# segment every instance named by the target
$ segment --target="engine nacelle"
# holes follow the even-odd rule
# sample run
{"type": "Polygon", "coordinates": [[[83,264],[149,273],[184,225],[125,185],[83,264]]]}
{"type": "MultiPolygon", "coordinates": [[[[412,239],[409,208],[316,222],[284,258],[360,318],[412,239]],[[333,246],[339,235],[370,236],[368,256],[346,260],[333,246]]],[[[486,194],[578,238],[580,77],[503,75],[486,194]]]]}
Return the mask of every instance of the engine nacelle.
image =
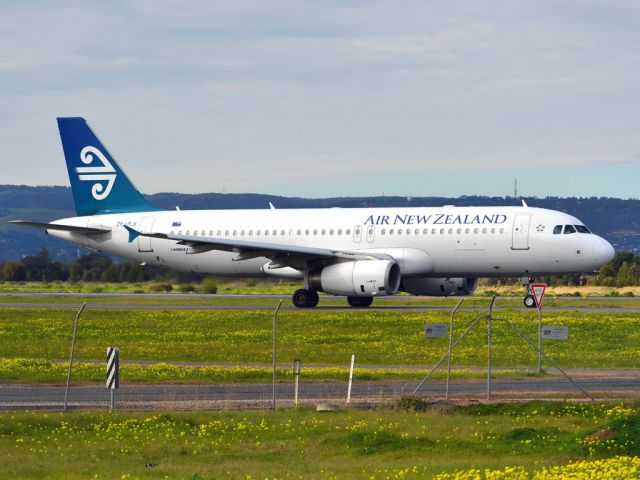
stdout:
{"type": "Polygon", "coordinates": [[[359,260],[339,263],[316,270],[310,270],[308,280],[309,288],[317,291],[321,291],[337,295],[357,296],[365,297],[391,295],[397,291],[400,285],[401,277],[400,269],[397,263],[389,260],[359,260]]]}
{"type": "Polygon", "coordinates": [[[414,295],[433,296],[464,296],[472,294],[478,286],[478,278],[405,278],[402,282],[401,290],[414,295]]]}

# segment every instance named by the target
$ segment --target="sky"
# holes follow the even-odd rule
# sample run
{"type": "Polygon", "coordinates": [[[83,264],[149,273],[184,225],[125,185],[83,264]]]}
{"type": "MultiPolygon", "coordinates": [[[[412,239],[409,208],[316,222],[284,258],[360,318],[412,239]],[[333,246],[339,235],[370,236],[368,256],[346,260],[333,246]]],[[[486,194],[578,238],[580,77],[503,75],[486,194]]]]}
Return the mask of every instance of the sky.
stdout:
{"type": "Polygon", "coordinates": [[[640,3],[634,0],[526,1],[269,1],[138,0],[134,1],[0,1],[0,184],[69,185],[55,119],[59,116],[84,116],[141,192],[251,192],[304,197],[395,195],[409,196],[512,195],[517,178],[519,195],[640,198],[640,3]]]}

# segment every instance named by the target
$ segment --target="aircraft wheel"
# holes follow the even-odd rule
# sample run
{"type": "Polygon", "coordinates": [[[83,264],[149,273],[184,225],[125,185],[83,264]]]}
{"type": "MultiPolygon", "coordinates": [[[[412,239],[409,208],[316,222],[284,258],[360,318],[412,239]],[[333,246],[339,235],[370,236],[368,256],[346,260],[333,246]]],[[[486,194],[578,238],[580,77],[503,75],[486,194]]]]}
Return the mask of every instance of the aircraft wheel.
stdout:
{"type": "Polygon", "coordinates": [[[347,299],[350,306],[356,308],[364,308],[368,307],[372,304],[373,298],[371,297],[366,297],[348,296],[347,299]]]}
{"type": "Polygon", "coordinates": [[[310,297],[308,307],[316,307],[319,301],[319,296],[316,290],[309,290],[310,297]]]}
{"type": "Polygon", "coordinates": [[[292,296],[292,302],[296,308],[305,308],[314,307],[317,305],[319,298],[317,292],[304,289],[297,289],[292,296]]]}
{"type": "Polygon", "coordinates": [[[536,306],[536,304],[535,299],[533,295],[526,295],[523,300],[524,306],[528,308],[535,308],[536,306]]]}

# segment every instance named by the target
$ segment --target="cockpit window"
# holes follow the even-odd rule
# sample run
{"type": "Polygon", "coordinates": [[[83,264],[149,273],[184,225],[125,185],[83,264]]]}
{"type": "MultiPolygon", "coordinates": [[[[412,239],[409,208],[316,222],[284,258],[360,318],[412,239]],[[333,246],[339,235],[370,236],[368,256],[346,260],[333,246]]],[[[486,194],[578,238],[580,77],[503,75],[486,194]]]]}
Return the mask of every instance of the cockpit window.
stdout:
{"type": "Polygon", "coordinates": [[[553,234],[561,234],[562,232],[563,226],[561,225],[556,225],[553,230],[553,234]]]}
{"type": "Polygon", "coordinates": [[[590,231],[586,226],[582,225],[574,225],[576,229],[579,233],[591,233],[590,231]]]}
{"type": "Polygon", "coordinates": [[[566,225],[565,224],[563,233],[566,234],[571,234],[576,233],[576,230],[574,226],[572,225],[566,225]]]}

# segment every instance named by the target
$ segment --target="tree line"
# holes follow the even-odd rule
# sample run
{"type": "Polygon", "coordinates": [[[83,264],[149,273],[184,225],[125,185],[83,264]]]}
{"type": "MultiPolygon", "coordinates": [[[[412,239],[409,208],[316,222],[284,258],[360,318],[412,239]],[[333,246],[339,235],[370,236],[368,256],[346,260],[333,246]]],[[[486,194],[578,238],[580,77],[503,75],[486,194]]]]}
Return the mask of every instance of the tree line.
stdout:
{"type": "MultiPolygon", "coordinates": [[[[37,255],[25,256],[20,261],[0,263],[0,281],[9,282],[21,282],[25,281],[36,282],[66,281],[74,283],[85,282],[134,283],[150,281],[158,281],[182,283],[200,281],[202,277],[195,274],[179,273],[129,262],[115,262],[108,257],[97,253],[91,253],[80,257],[72,263],[68,264],[52,260],[44,247],[37,255]]],[[[537,279],[552,285],[573,285],[577,286],[586,284],[598,286],[622,287],[640,285],[640,256],[625,251],[617,253],[612,261],[600,268],[599,275],[589,277],[582,275],[565,275],[558,277],[545,277],[537,279]]],[[[519,279],[492,279],[491,284],[498,282],[502,284],[518,283],[519,279]]]]}

